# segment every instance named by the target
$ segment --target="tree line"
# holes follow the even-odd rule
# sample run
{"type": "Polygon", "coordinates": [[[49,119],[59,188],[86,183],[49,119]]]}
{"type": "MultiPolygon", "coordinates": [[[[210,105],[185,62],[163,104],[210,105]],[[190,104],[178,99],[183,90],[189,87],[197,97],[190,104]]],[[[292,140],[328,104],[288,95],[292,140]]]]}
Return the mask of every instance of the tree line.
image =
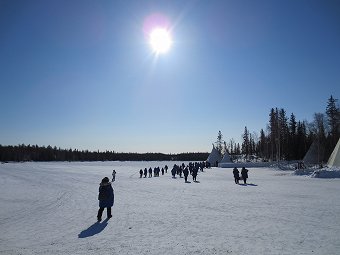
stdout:
{"type": "Polygon", "coordinates": [[[320,163],[327,161],[337,142],[340,136],[340,109],[338,104],[338,100],[331,95],[327,102],[326,108],[324,113],[315,113],[312,122],[297,120],[293,112],[288,118],[285,108],[270,108],[269,119],[266,129],[261,129],[259,135],[255,132],[251,133],[246,126],[242,135],[242,141],[241,145],[232,139],[228,143],[223,140],[221,131],[218,132],[216,144],[216,149],[222,154],[226,151],[232,155],[238,155],[242,154],[247,157],[254,156],[259,157],[265,160],[273,161],[286,160],[302,160],[313,142],[317,143],[318,148],[323,148],[320,152],[320,163]]]}
{"type": "MultiPolygon", "coordinates": [[[[226,151],[233,156],[242,154],[248,158],[255,156],[269,161],[288,160],[301,160],[307,152],[313,142],[316,142],[318,147],[323,148],[322,155],[318,155],[321,163],[327,161],[340,136],[340,110],[337,99],[331,95],[327,102],[326,108],[324,113],[315,113],[311,122],[297,120],[293,112],[288,116],[284,108],[274,108],[270,109],[269,120],[265,129],[261,129],[259,134],[255,132],[251,133],[246,126],[242,135],[242,144],[236,143],[234,139],[230,139],[229,142],[224,141],[221,131],[219,130],[216,143],[216,149],[222,154],[226,151]]],[[[0,143],[0,161],[4,162],[9,161],[118,161],[205,161],[209,154],[204,152],[200,153],[186,153],[174,154],[152,153],[119,153],[112,151],[95,151],[71,149],[62,149],[57,147],[32,145],[2,146],[0,143]]]]}
{"type": "Polygon", "coordinates": [[[12,161],[16,162],[27,161],[204,161],[208,158],[208,153],[184,153],[174,154],[152,153],[122,153],[111,151],[106,151],[102,152],[98,151],[81,150],[73,149],[65,149],[49,146],[28,145],[23,144],[15,146],[4,146],[0,145],[0,161],[5,162],[12,161]]]}

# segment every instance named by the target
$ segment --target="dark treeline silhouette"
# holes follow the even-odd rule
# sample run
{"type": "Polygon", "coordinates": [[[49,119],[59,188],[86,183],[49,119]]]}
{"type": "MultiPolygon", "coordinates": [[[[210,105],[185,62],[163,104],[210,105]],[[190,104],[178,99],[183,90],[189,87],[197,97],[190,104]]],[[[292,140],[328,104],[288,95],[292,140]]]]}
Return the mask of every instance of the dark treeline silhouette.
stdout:
{"type": "Polygon", "coordinates": [[[104,151],[106,152],[84,150],[80,151],[76,149],[63,149],[49,146],[45,147],[45,146],[40,147],[37,145],[29,145],[21,144],[23,145],[11,146],[4,146],[0,145],[0,161],[4,162],[9,161],[13,161],[17,162],[24,161],[202,161],[206,160],[209,154],[207,153],[186,153],[174,154],[152,153],[119,153],[112,151],[104,151]]]}

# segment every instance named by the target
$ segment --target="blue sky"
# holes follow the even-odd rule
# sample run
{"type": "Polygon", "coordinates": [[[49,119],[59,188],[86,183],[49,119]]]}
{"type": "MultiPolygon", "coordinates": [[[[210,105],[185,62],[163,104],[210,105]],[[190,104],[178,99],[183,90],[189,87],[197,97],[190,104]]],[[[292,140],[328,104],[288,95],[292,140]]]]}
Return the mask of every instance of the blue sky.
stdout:
{"type": "Polygon", "coordinates": [[[259,132],[268,122],[270,109],[274,107],[285,108],[288,116],[293,112],[298,120],[311,121],[315,112],[325,112],[327,100],[331,95],[338,99],[340,95],[340,2],[327,0],[245,1],[199,1],[94,1],[80,0],[64,1],[0,0],[0,144],[5,145],[27,144],[50,145],[59,147],[95,150],[113,150],[121,152],[161,152],[168,153],[210,151],[220,129],[226,141],[232,138],[239,142],[245,126],[252,132],[259,132]],[[170,24],[174,43],[168,53],[157,57],[153,54],[144,31],[146,19],[153,15],[160,15],[166,18],[170,24]]]}

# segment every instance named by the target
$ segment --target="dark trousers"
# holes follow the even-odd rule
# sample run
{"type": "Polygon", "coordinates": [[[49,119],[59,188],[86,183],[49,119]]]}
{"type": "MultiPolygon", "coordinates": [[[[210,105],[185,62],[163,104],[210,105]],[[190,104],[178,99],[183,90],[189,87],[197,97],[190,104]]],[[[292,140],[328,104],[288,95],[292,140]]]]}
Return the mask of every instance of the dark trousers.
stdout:
{"type": "MultiPolygon", "coordinates": [[[[100,207],[98,211],[97,218],[100,219],[102,218],[102,215],[105,208],[104,207],[100,207]]],[[[112,216],[111,211],[111,207],[106,207],[107,209],[107,216],[108,218],[112,216]]]]}

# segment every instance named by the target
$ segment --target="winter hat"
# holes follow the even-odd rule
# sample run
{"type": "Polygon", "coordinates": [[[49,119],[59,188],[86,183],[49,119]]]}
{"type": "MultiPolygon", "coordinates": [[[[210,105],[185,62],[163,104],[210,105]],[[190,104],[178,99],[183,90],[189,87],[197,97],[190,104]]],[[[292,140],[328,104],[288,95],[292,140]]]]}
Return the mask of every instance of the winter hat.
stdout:
{"type": "Polygon", "coordinates": [[[110,178],[106,177],[102,179],[102,183],[109,183],[109,179],[110,178]]]}

